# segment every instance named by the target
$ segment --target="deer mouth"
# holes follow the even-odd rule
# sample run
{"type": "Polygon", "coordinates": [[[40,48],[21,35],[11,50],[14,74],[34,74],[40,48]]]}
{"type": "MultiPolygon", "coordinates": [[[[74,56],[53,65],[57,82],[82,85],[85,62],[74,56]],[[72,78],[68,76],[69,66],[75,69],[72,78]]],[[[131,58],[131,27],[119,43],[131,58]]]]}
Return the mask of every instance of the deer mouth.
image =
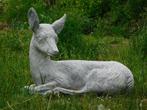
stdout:
{"type": "Polygon", "coordinates": [[[47,52],[48,57],[49,56],[53,56],[54,55],[49,52],[47,52]]]}
{"type": "Polygon", "coordinates": [[[53,52],[47,52],[48,57],[49,56],[53,56],[58,54],[60,52],[55,51],[53,52]]]}

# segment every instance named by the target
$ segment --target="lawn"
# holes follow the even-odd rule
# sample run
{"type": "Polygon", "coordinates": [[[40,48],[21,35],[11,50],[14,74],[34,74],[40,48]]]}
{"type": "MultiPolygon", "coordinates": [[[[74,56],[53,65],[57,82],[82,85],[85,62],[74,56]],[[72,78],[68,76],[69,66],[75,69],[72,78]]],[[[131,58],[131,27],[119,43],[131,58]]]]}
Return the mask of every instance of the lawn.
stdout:
{"type": "Polygon", "coordinates": [[[113,110],[147,110],[147,64],[140,55],[136,52],[134,47],[132,38],[122,37],[124,36],[110,35],[111,36],[105,35],[101,36],[98,34],[90,34],[86,35],[80,34],[72,37],[72,39],[68,38],[67,40],[63,38],[63,32],[59,37],[59,41],[58,46],[60,51],[59,55],[51,58],[55,60],[72,59],[95,60],[113,60],[118,61],[124,64],[129,67],[132,72],[134,76],[135,82],[135,86],[132,92],[128,93],[120,94],[116,94],[112,96],[106,95],[99,95],[95,93],[89,93],[72,96],[63,94],[49,94],[48,96],[44,97],[37,94],[32,95],[22,88],[26,85],[29,85],[33,83],[31,77],[29,66],[29,57],[28,59],[29,51],[29,45],[31,38],[32,33],[27,29],[19,29],[7,28],[0,31],[0,50],[1,48],[0,55],[0,110],[98,110],[100,104],[106,107],[105,108],[113,110]]]}

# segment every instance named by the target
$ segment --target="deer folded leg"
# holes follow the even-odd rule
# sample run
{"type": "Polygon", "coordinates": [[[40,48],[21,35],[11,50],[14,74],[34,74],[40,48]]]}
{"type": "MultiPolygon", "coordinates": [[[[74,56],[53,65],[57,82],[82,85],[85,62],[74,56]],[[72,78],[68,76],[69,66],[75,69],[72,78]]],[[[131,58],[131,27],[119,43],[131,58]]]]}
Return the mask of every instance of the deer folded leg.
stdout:
{"type": "Polygon", "coordinates": [[[52,92],[57,93],[61,92],[65,94],[70,94],[71,95],[83,93],[88,92],[85,86],[84,88],[83,88],[79,90],[73,90],[60,87],[57,87],[52,90],[54,91],[52,92]]]}

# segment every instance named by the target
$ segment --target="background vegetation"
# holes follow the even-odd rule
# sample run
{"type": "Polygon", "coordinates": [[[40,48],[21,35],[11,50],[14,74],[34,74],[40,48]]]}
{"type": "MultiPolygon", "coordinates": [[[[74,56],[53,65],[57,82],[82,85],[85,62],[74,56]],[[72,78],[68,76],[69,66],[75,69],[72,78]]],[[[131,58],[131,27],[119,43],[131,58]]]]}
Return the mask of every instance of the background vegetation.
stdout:
{"type": "Polygon", "coordinates": [[[106,108],[110,108],[112,110],[147,110],[147,0],[14,0],[2,0],[0,3],[0,50],[0,110],[70,110],[98,110],[98,105],[103,104],[106,108]],[[33,83],[30,75],[28,54],[29,50],[29,45],[32,33],[28,28],[27,17],[27,12],[30,7],[34,7],[37,11],[41,22],[50,23],[59,18],[65,13],[67,13],[67,21],[64,29],[59,36],[59,41],[58,46],[60,51],[59,55],[51,58],[55,60],[70,59],[97,60],[114,60],[122,62],[130,68],[133,73],[135,81],[135,87],[131,93],[122,94],[114,96],[99,96],[94,93],[72,96],[60,94],[56,95],[51,94],[47,97],[43,97],[39,95],[30,95],[22,88],[26,85],[29,85],[33,83]]]}

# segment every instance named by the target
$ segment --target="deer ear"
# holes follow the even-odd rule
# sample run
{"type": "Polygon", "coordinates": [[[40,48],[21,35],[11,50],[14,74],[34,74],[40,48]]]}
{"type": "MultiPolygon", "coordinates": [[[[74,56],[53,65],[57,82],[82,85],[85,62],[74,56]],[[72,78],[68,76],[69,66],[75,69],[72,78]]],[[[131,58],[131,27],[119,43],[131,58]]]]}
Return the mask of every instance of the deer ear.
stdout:
{"type": "Polygon", "coordinates": [[[62,30],[64,26],[66,18],[66,14],[64,14],[64,16],[57,20],[53,23],[52,22],[52,26],[56,33],[59,34],[62,30]]]}
{"type": "Polygon", "coordinates": [[[36,32],[39,27],[39,19],[37,14],[34,8],[33,7],[29,9],[28,14],[28,20],[30,28],[33,32],[36,32]]]}

